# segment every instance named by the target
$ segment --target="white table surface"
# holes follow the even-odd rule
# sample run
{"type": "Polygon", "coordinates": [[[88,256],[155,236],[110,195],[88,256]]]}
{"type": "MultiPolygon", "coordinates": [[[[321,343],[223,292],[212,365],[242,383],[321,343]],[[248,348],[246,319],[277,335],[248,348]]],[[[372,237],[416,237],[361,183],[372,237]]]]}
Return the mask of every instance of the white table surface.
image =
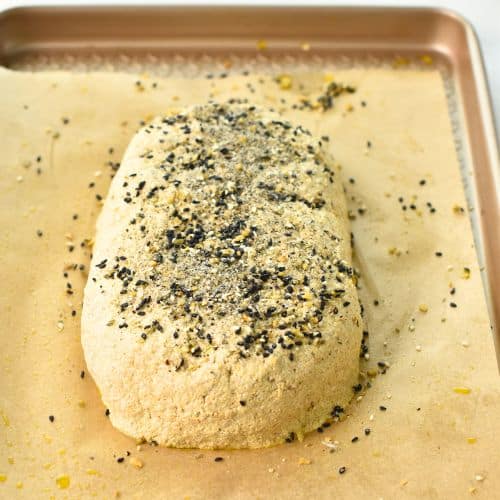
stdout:
{"type": "Polygon", "coordinates": [[[95,4],[146,4],[167,5],[171,4],[184,5],[205,5],[209,4],[226,5],[241,5],[245,4],[258,5],[338,5],[401,6],[434,6],[444,7],[456,11],[472,23],[478,35],[483,53],[496,120],[497,132],[500,132],[500,0],[413,0],[409,1],[391,0],[378,1],[374,0],[351,1],[347,0],[316,0],[308,1],[230,0],[186,0],[182,1],[156,0],[148,0],[144,2],[137,0],[92,0],[88,1],[68,0],[0,0],[0,6],[4,8],[21,4],[28,5],[95,4]]]}

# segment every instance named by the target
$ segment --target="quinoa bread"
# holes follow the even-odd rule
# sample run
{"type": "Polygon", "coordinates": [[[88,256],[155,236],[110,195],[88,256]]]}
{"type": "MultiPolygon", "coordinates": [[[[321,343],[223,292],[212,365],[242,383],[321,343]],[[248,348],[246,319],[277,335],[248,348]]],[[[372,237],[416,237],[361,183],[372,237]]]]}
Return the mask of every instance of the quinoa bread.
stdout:
{"type": "Polygon", "coordinates": [[[260,448],[288,441],[341,416],[357,382],[362,329],[360,312],[351,263],[350,231],[339,169],[322,147],[322,140],[311,136],[307,130],[283,120],[279,114],[239,102],[192,107],[174,116],[156,118],[133,137],[113,182],[98,221],[91,268],[85,291],[82,319],[82,342],[88,368],[99,388],[113,426],[136,439],[179,448],[260,448]]]}

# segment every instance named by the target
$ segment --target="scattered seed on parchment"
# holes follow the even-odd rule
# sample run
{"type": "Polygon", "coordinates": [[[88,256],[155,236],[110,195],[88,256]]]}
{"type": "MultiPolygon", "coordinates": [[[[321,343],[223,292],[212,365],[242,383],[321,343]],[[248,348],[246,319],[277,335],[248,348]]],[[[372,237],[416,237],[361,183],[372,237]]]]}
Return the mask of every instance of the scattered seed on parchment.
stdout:
{"type": "Polygon", "coordinates": [[[467,395],[471,393],[471,389],[466,387],[454,387],[453,390],[455,393],[460,394],[467,395]]]}
{"type": "Polygon", "coordinates": [[[130,457],[129,461],[130,465],[131,465],[136,468],[139,469],[143,468],[144,464],[141,460],[135,457],[130,457]]]}

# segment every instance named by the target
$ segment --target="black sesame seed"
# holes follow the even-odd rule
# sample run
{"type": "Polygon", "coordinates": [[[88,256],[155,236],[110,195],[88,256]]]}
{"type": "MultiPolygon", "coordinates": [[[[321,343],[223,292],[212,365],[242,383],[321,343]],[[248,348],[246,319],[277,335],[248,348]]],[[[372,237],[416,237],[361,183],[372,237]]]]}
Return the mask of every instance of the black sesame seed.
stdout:
{"type": "Polygon", "coordinates": [[[110,415],[110,411],[111,410],[107,409],[105,411],[105,416],[109,416],[110,415]]]}
{"type": "Polygon", "coordinates": [[[387,409],[385,406],[381,405],[380,407],[379,405],[379,410],[382,411],[386,411],[387,409]]]}
{"type": "Polygon", "coordinates": [[[191,355],[195,357],[201,357],[202,351],[201,347],[198,346],[191,350],[191,355]]]}
{"type": "Polygon", "coordinates": [[[354,436],[351,440],[352,443],[354,443],[358,441],[359,439],[359,437],[358,436],[354,436]]]}
{"type": "Polygon", "coordinates": [[[457,308],[458,307],[456,303],[452,302],[450,302],[450,307],[455,308],[457,308]]]}
{"type": "Polygon", "coordinates": [[[80,378],[83,379],[84,379],[85,375],[85,371],[82,370],[80,373],[80,378]]]}
{"type": "Polygon", "coordinates": [[[345,466],[343,466],[338,469],[339,474],[344,474],[346,471],[347,470],[345,466]]]}
{"type": "Polygon", "coordinates": [[[239,402],[241,406],[246,406],[246,401],[242,400],[239,401],[239,402]]]}
{"type": "Polygon", "coordinates": [[[117,457],[117,462],[119,463],[123,463],[124,461],[124,457],[119,457],[118,459],[117,457]]]}
{"type": "Polygon", "coordinates": [[[49,415],[49,417],[48,417],[50,422],[54,422],[55,418],[53,415],[49,415]]]}
{"type": "Polygon", "coordinates": [[[371,433],[371,429],[369,428],[365,428],[364,431],[365,435],[367,435],[367,436],[371,433]]]}
{"type": "Polygon", "coordinates": [[[215,457],[214,461],[217,462],[222,462],[224,460],[223,457],[217,456],[219,457],[215,457]]]}

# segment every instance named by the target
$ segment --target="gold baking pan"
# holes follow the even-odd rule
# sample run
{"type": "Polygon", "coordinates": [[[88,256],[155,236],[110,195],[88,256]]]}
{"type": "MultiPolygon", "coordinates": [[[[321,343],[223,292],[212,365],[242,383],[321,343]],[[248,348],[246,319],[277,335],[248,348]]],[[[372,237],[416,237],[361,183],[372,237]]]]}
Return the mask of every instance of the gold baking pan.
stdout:
{"type": "Polygon", "coordinates": [[[446,74],[450,103],[450,115],[454,124],[477,247],[498,352],[500,341],[500,261],[497,257],[500,247],[500,173],[497,140],[492,117],[492,111],[480,48],[472,27],[465,19],[450,11],[434,8],[294,7],[109,7],[82,6],[78,7],[20,7],[2,12],[0,16],[0,65],[17,69],[76,69],[89,68],[125,69],[130,62],[133,69],[145,67],[153,71],[156,64],[169,72],[186,57],[190,60],[205,61],[206,72],[217,63],[232,57],[243,63],[247,60],[256,62],[260,70],[266,65],[299,62],[304,68],[325,59],[351,64],[382,64],[386,62],[431,61],[446,74]],[[263,45],[260,59],[255,56],[259,39],[263,45]]]}
{"type": "Polygon", "coordinates": [[[498,488],[500,387],[489,325],[500,327],[500,264],[496,255],[500,245],[499,158],[489,99],[479,47],[470,24],[454,14],[440,9],[223,7],[81,7],[24,7],[0,12],[0,65],[2,88],[0,195],[0,268],[2,275],[0,346],[0,497],[11,498],[394,498],[494,498],[498,488]],[[319,90],[330,76],[356,86],[355,94],[341,97],[332,110],[285,111],[330,138],[332,153],[347,175],[345,186],[355,242],[354,254],[369,340],[369,352],[363,352],[359,373],[368,390],[356,394],[343,421],[291,443],[260,450],[180,450],[136,442],[115,429],[85,363],[80,342],[80,310],[96,220],[111,177],[138,123],[155,114],[219,97],[250,97],[247,84],[256,84],[256,103],[271,106],[281,98],[292,104],[316,77],[319,90]],[[282,89],[278,74],[293,78],[293,89],[282,89]],[[417,200],[407,212],[397,202],[403,197],[417,200]],[[481,288],[483,283],[490,309],[488,316],[481,288]],[[471,217],[475,246],[466,213],[471,217]]]}

